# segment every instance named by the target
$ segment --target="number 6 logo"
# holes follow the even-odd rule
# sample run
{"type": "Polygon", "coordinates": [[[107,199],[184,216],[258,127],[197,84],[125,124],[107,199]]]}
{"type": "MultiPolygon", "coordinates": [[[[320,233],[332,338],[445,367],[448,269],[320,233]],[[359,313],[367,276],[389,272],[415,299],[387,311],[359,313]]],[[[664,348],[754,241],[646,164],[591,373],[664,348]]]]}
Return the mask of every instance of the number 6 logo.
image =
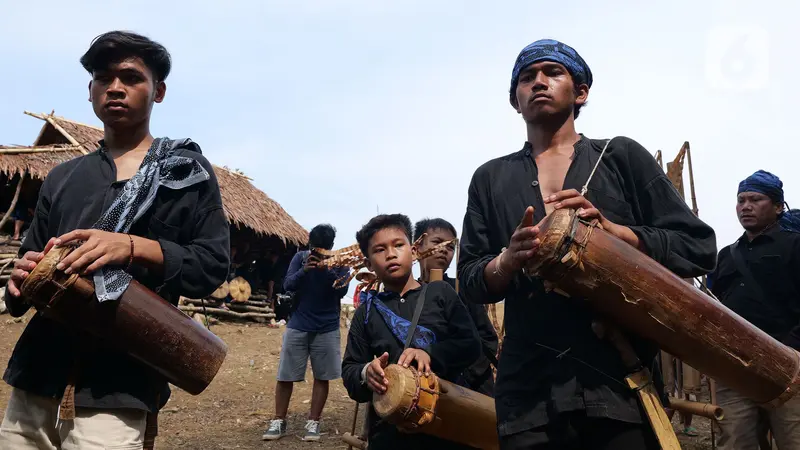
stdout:
{"type": "Polygon", "coordinates": [[[706,58],[706,79],[711,88],[727,90],[747,90],[751,91],[766,89],[769,78],[769,35],[765,29],[752,26],[719,26],[711,29],[707,35],[706,58]]]}

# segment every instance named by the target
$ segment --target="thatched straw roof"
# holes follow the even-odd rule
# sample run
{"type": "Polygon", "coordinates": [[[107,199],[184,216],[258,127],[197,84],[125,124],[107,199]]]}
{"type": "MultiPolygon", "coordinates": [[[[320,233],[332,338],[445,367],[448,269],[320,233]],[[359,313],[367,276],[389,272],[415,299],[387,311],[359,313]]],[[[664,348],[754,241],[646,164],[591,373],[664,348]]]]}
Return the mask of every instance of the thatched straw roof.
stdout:
{"type": "MultiPolygon", "coordinates": [[[[56,116],[52,113],[48,115],[25,112],[27,114],[45,121],[44,125],[32,147],[0,147],[0,172],[5,172],[11,175],[28,171],[33,177],[43,179],[51,169],[62,162],[96,150],[98,141],[104,136],[102,129],[56,116]]],[[[254,186],[247,177],[224,168],[213,165],[218,178],[224,208],[230,222],[237,227],[249,228],[258,235],[279,237],[284,243],[300,246],[306,245],[308,240],[308,232],[295,221],[280,205],[254,186]]]]}
{"type": "Polygon", "coordinates": [[[52,168],[61,163],[82,155],[82,148],[74,145],[53,145],[51,146],[27,147],[18,147],[0,146],[0,172],[5,173],[10,177],[19,174],[27,173],[31,176],[35,178],[43,179],[52,168]]]}

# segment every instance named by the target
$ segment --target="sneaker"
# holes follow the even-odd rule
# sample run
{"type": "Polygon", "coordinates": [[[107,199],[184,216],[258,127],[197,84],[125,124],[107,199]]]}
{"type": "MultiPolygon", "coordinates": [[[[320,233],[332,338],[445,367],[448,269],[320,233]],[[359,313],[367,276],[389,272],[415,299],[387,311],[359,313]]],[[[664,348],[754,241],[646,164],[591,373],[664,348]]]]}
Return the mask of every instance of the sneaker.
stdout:
{"type": "Polygon", "coordinates": [[[320,422],[313,420],[307,420],[305,427],[306,433],[302,440],[305,441],[318,441],[321,435],[320,432],[320,422]]]}
{"type": "Polygon", "coordinates": [[[690,437],[696,437],[700,435],[695,427],[688,426],[690,427],[685,427],[682,433],[683,434],[690,437]]]}
{"type": "Polygon", "coordinates": [[[277,440],[286,435],[287,425],[285,419],[272,419],[268,428],[262,436],[262,440],[277,440]]]}

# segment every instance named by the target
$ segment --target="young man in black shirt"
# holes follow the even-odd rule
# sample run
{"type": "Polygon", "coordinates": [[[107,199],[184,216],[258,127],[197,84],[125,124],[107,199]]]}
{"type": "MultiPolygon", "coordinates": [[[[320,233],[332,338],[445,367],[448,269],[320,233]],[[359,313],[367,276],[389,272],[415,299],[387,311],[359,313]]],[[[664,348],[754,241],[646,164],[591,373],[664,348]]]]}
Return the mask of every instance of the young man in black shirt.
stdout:
{"type": "MultiPolygon", "coordinates": [[[[483,305],[466,301],[462,298],[481,339],[482,345],[482,354],[462,375],[462,385],[470,389],[489,396],[493,396],[494,386],[492,364],[496,364],[496,355],[498,348],[498,336],[483,305]]],[[[426,236],[419,245],[418,252],[424,252],[429,249],[446,242],[452,241],[457,238],[455,227],[449,222],[440,218],[418,220],[414,227],[414,243],[426,236]]],[[[434,255],[419,261],[421,277],[418,281],[422,283],[430,282],[430,269],[439,269],[444,272],[449,268],[454,256],[455,245],[447,245],[434,255]]],[[[455,289],[456,281],[445,273],[443,279],[455,289]]]]}
{"type": "MultiPolygon", "coordinates": [[[[739,239],[719,252],[717,268],[708,278],[708,283],[714,294],[730,309],[776,339],[795,349],[800,350],[800,249],[800,225],[797,210],[786,210],[782,182],[778,177],[768,172],[759,170],[739,184],[737,197],[736,214],[745,232],[739,239]]],[[[769,410],[760,408],[758,404],[718,382],[717,389],[717,402],[725,411],[725,418],[719,422],[721,430],[717,447],[723,450],[758,448],[759,442],[756,425],[762,412],[766,417],[773,435],[779,448],[800,448],[800,397],[796,396],[778,408],[769,410]]]]}
{"type": "MultiPolygon", "coordinates": [[[[224,281],[229,265],[229,229],[214,171],[194,141],[151,137],[149,125],[152,106],[164,99],[171,62],[167,49],[145,37],[125,32],[110,32],[98,37],[80,61],[92,76],[88,93],[96,115],[104,123],[104,137],[96,151],[54,167],[43,183],[29,233],[23,243],[4,298],[12,316],[22,316],[32,305],[20,295],[19,286],[53,245],[80,244],[58,267],[68,273],[78,273],[92,277],[99,301],[117,301],[133,278],[175,305],[181,295],[196,298],[205,297],[224,281]]],[[[3,377],[13,388],[0,431],[0,448],[47,449],[143,448],[148,414],[155,414],[166,402],[170,393],[166,380],[152,369],[98,339],[40,315],[34,315],[18,341],[3,377]],[[74,399],[74,419],[64,413],[74,399]],[[69,383],[74,386],[74,398],[65,390],[69,383]]]]}
{"type": "MultiPolygon", "coordinates": [[[[521,270],[539,246],[536,225],[548,213],[561,208],[577,209],[585,220],[597,218],[604,229],[634,246],[681,277],[695,277],[714,269],[716,248],[714,231],[692,213],[650,154],[632,139],[620,136],[609,141],[590,139],[576,132],[574,122],[587,99],[592,80],[590,68],[574,49],[558,41],[538,40],[521,51],[512,72],[510,102],[527,124],[527,140],[520,151],[489,161],[476,170],[470,183],[458,265],[460,287],[468,300],[481,303],[506,300],[504,341],[495,388],[500,444],[502,449],[555,448],[629,449],[659,448],[635,395],[623,382],[627,371],[613,345],[595,335],[591,326],[595,314],[580,300],[545,291],[541,280],[525,276],[521,270]],[[599,160],[585,196],[579,194],[599,160]]],[[[659,349],[652,343],[630,336],[643,364],[651,365],[659,349]]]]}
{"type": "MultiPolygon", "coordinates": [[[[424,304],[409,348],[403,348],[417,304],[420,300],[421,286],[413,277],[412,264],[411,223],[406,216],[399,214],[374,216],[356,235],[358,243],[367,260],[367,268],[374,272],[384,285],[384,292],[369,291],[354,314],[349,333],[342,369],[343,382],[351,398],[360,403],[371,402],[373,392],[384,393],[389,386],[383,370],[391,361],[406,367],[413,366],[424,373],[432,372],[444,379],[455,382],[461,373],[480,356],[480,340],[466,309],[451,286],[443,281],[430,283],[425,294],[424,304]]],[[[369,426],[369,447],[376,450],[391,449],[462,449],[467,447],[421,433],[401,433],[394,425],[379,420],[371,406],[368,414],[369,426]]]]}

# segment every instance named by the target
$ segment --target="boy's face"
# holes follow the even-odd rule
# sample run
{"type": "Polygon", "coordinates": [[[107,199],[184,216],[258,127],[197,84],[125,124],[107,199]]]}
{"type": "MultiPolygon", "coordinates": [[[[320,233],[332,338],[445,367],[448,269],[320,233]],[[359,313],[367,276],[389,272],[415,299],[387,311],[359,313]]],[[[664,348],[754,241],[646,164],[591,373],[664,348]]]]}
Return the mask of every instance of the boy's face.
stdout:
{"type": "MultiPolygon", "coordinates": [[[[448,270],[454,256],[454,245],[450,244],[435,254],[419,262],[424,270],[437,269],[448,270]]],[[[435,228],[426,230],[426,236],[417,251],[423,252],[439,244],[455,239],[455,237],[450,231],[443,229],[435,228]]]]}
{"type": "Polygon", "coordinates": [[[104,70],[96,70],[89,85],[89,93],[95,114],[104,124],[113,128],[127,128],[141,124],[149,118],[153,103],[160,103],[165,96],[166,86],[163,81],[156,81],[152,72],[139,57],[132,57],[125,60],[112,64],[104,70]]]}
{"type": "Polygon", "coordinates": [[[405,282],[410,275],[413,260],[412,255],[412,247],[405,232],[399,228],[393,227],[380,230],[369,240],[367,268],[375,273],[384,283],[391,284],[397,282],[405,282]]]}

